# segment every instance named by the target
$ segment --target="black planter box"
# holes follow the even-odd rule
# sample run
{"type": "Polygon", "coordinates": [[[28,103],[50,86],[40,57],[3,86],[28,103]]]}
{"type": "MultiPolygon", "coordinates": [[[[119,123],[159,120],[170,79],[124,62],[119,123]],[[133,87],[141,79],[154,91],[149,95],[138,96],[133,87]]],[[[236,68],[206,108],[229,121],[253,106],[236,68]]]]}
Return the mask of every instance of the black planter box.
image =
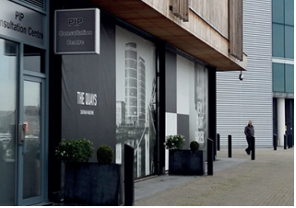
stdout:
{"type": "Polygon", "coordinates": [[[190,150],[169,150],[169,174],[172,175],[204,175],[204,169],[203,152],[204,151],[200,150],[193,152],[190,150]]]}
{"type": "Polygon", "coordinates": [[[65,179],[64,196],[64,200],[65,204],[93,205],[120,205],[121,189],[121,180],[121,165],[115,164],[102,165],[97,163],[65,163],[65,179]]]}

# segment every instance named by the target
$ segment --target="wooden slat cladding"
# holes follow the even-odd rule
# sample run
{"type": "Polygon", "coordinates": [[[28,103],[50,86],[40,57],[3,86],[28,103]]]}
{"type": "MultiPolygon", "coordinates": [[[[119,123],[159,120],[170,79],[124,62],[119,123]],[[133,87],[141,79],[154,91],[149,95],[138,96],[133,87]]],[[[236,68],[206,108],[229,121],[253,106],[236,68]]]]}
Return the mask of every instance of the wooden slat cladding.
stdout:
{"type": "Polygon", "coordinates": [[[212,27],[217,31],[224,37],[229,40],[229,33],[228,35],[229,29],[229,16],[228,12],[229,8],[228,9],[229,0],[191,0],[189,3],[189,8],[196,14],[203,19],[206,23],[212,27]]]}
{"type": "MultiPolygon", "coordinates": [[[[96,6],[107,11],[117,17],[150,34],[183,51],[214,67],[219,71],[239,71],[247,69],[247,58],[245,54],[243,54],[243,61],[240,61],[229,53],[228,22],[228,0],[188,0],[189,5],[188,14],[189,22],[184,22],[176,16],[173,13],[170,9],[171,1],[169,0],[85,0],[96,6]],[[209,19],[215,24],[209,24],[207,20],[203,19],[204,16],[200,15],[192,10],[191,5],[196,2],[206,4],[208,9],[206,9],[209,19]],[[217,28],[212,25],[221,25],[217,23],[222,22],[221,30],[217,30],[217,28]],[[211,5],[207,5],[210,1],[211,5]],[[213,21],[215,20],[222,20],[220,21],[213,21]]],[[[199,9],[205,11],[204,6],[199,9]]]]}
{"type": "Polygon", "coordinates": [[[181,19],[185,22],[188,22],[189,20],[188,16],[189,8],[189,0],[170,0],[170,9],[174,15],[175,15],[181,19]]]}
{"type": "Polygon", "coordinates": [[[242,61],[243,57],[243,0],[229,0],[229,28],[230,54],[235,57],[241,61],[242,61]]]}

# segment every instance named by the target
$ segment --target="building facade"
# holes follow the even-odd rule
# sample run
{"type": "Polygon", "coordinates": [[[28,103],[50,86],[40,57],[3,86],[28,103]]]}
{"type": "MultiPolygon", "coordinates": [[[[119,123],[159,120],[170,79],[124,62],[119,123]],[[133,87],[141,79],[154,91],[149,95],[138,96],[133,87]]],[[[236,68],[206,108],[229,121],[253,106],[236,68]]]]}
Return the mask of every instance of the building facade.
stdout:
{"type": "Polygon", "coordinates": [[[284,134],[292,134],[294,139],[294,1],[290,0],[282,0],[278,1],[272,0],[272,65],[273,87],[272,89],[273,93],[273,133],[277,135],[279,145],[284,146],[284,134]]]}
{"type": "Polygon", "coordinates": [[[244,77],[243,80],[238,79],[240,72],[217,72],[217,132],[220,134],[221,146],[228,146],[228,135],[232,135],[232,146],[245,146],[247,145],[244,133],[244,128],[248,123],[252,119],[255,130],[256,146],[272,146],[272,140],[273,136],[272,127],[272,66],[271,62],[272,56],[272,47],[271,43],[272,39],[271,10],[271,0],[261,1],[243,0],[243,16],[244,20],[243,27],[243,48],[248,57],[248,64],[247,71],[242,73],[244,77]]]}
{"type": "Polygon", "coordinates": [[[290,128],[294,126],[293,107],[294,70],[293,59],[294,55],[293,48],[294,43],[293,22],[293,1],[287,1],[267,0],[261,1],[243,0],[244,15],[243,13],[244,22],[243,26],[244,50],[248,57],[248,64],[247,71],[242,73],[244,77],[241,81],[238,72],[217,72],[217,131],[220,135],[221,141],[221,145],[225,147],[228,145],[228,135],[232,135],[232,145],[238,147],[246,147],[247,144],[244,133],[244,128],[250,119],[255,127],[256,147],[273,147],[273,135],[276,134],[278,139],[278,145],[283,146],[283,140],[285,132],[285,126],[287,126],[288,133],[294,131],[290,128]]]}
{"type": "MultiPolygon", "coordinates": [[[[110,145],[114,151],[114,163],[123,164],[124,144],[128,144],[134,148],[134,177],[139,178],[155,174],[164,174],[168,168],[166,152],[163,145],[167,135],[182,134],[186,137],[185,148],[189,148],[190,141],[198,141],[204,150],[206,146],[208,138],[216,139],[216,72],[221,71],[244,71],[247,67],[247,57],[243,50],[242,31],[242,0],[197,0],[193,1],[167,0],[128,0],[124,1],[108,0],[76,0],[70,1],[28,0],[0,0],[0,97],[5,99],[0,101],[0,168],[1,172],[0,185],[0,205],[40,205],[59,200],[63,197],[64,179],[64,165],[55,158],[55,148],[62,139],[72,139],[85,138],[93,142],[94,150],[101,145],[110,145]],[[70,16],[59,21],[57,12],[83,12],[87,10],[96,11],[96,18],[70,16]],[[82,22],[95,22],[96,41],[87,46],[93,33],[91,29],[80,29],[82,22]]],[[[89,162],[96,162],[95,153],[89,162]]]]}

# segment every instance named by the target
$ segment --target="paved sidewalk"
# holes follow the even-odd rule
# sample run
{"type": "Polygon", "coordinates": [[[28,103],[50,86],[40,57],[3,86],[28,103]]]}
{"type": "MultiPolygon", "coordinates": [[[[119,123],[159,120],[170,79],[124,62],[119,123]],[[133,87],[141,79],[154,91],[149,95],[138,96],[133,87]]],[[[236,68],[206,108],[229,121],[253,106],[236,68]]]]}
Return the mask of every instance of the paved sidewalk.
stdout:
{"type": "Polygon", "coordinates": [[[256,149],[255,160],[251,160],[251,156],[246,155],[244,149],[232,149],[232,158],[228,158],[227,148],[217,152],[217,161],[214,162],[214,176],[170,176],[168,175],[160,176],[135,183],[135,206],[142,206],[214,206],[294,206],[294,148],[284,150],[279,146],[276,152],[272,148],[260,149],[256,149]]]}

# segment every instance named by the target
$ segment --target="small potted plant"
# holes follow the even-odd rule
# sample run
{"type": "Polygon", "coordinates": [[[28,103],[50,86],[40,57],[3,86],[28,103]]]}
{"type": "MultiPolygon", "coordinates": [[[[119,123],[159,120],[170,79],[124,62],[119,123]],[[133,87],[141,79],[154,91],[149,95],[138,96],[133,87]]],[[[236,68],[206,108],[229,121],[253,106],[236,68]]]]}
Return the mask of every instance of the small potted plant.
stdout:
{"type": "Polygon", "coordinates": [[[199,150],[199,143],[196,141],[191,141],[190,146],[191,151],[194,152],[199,150]]]}
{"type": "Polygon", "coordinates": [[[85,139],[80,139],[78,140],[62,140],[60,144],[56,147],[56,151],[55,153],[56,157],[65,163],[65,175],[64,198],[64,202],[67,204],[90,205],[119,205],[122,200],[122,188],[121,169],[121,165],[116,164],[112,164],[113,160],[113,151],[111,147],[107,145],[100,146],[97,150],[97,156],[98,162],[88,162],[92,156],[93,152],[92,142],[85,139]]]}
{"type": "Polygon", "coordinates": [[[164,144],[165,148],[171,150],[177,149],[181,149],[183,147],[184,143],[185,140],[183,135],[178,134],[176,135],[170,135],[165,138],[167,138],[164,144]]]}
{"type": "Polygon", "coordinates": [[[84,138],[80,139],[73,139],[67,140],[63,139],[56,148],[55,151],[55,155],[57,159],[62,161],[66,163],[67,162],[88,162],[89,160],[92,156],[94,148],[93,149],[93,144],[91,141],[87,140],[84,138]]]}
{"type": "Polygon", "coordinates": [[[111,164],[113,160],[113,151],[111,147],[107,145],[101,145],[97,150],[97,160],[99,164],[111,164]]]}

